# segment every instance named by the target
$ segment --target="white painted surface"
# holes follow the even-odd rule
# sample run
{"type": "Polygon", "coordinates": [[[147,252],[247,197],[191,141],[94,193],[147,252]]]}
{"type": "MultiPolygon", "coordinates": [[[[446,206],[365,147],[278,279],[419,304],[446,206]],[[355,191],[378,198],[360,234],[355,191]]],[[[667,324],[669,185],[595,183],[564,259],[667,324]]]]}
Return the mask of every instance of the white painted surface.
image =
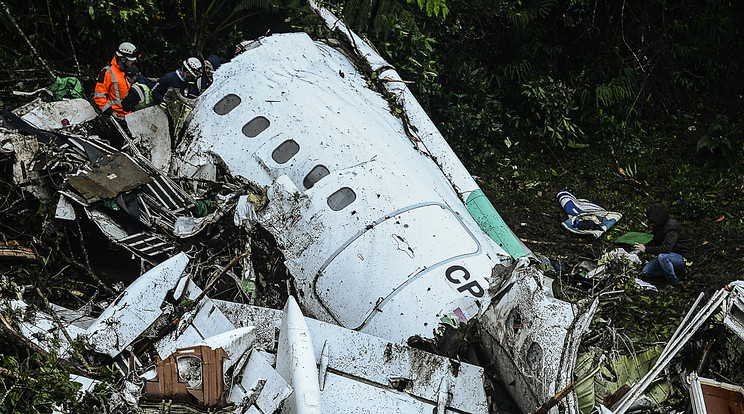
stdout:
{"type": "Polygon", "coordinates": [[[291,296],[285,306],[277,353],[276,370],[293,389],[293,393],[285,403],[282,413],[313,414],[322,414],[320,392],[318,382],[318,372],[312,343],[305,319],[295,300],[291,296]]]}
{"type": "Polygon", "coordinates": [[[161,172],[168,173],[170,168],[171,158],[171,139],[169,129],[168,118],[165,112],[159,105],[155,105],[136,111],[129,113],[125,118],[128,127],[132,135],[132,140],[142,154],[161,172]]]}
{"type": "Polygon", "coordinates": [[[169,290],[175,287],[188,262],[188,258],[185,254],[181,253],[161,263],[135,280],[96,320],[96,322],[87,329],[88,341],[99,351],[115,357],[155,321],[162,313],[160,306],[169,290]]]}
{"type": "Polygon", "coordinates": [[[262,354],[258,352],[251,352],[248,360],[241,373],[241,382],[232,387],[227,400],[238,404],[235,413],[242,413],[242,408],[240,404],[254,396],[255,393],[259,391],[259,381],[265,381],[262,389],[255,399],[255,403],[248,408],[248,413],[254,412],[259,413],[274,413],[281,405],[292,393],[292,389],[286,381],[274,369],[262,354]]]}
{"type": "MultiPolygon", "coordinates": [[[[449,396],[448,407],[459,412],[478,413],[488,413],[487,399],[484,390],[484,373],[482,368],[461,362],[456,375],[449,359],[407,346],[310,318],[305,318],[313,345],[315,360],[322,366],[325,358],[326,370],[325,383],[321,393],[323,412],[379,412],[379,407],[385,407],[385,413],[431,412],[440,398],[440,387],[443,382],[448,383],[449,396]],[[404,392],[397,391],[390,386],[390,378],[407,378],[411,380],[410,385],[404,392]],[[323,357],[324,347],[328,355],[323,357]],[[429,407],[424,412],[421,407],[429,407]]],[[[237,326],[272,326],[282,319],[283,312],[244,304],[215,300],[217,307],[237,326]]],[[[273,330],[264,329],[257,333],[256,344],[267,344],[267,350],[273,351],[273,330]]]]}
{"type": "Polygon", "coordinates": [[[90,103],[86,100],[81,98],[61,101],[31,103],[35,105],[23,107],[31,109],[21,117],[22,119],[39,129],[48,130],[57,130],[67,127],[63,124],[63,120],[67,120],[70,126],[78,125],[91,120],[97,117],[95,111],[90,103]]]}

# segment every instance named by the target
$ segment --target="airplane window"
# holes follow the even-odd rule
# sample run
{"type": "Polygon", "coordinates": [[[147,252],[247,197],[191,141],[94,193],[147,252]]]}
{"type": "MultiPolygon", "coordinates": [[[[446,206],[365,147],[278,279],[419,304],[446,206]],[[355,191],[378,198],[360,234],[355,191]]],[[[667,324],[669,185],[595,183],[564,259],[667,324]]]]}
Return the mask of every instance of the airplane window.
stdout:
{"type": "Polygon", "coordinates": [[[327,203],[332,210],[337,211],[341,210],[356,200],[356,195],[353,190],[347,187],[344,187],[339,190],[335,192],[328,197],[327,203]]]}
{"type": "Polygon", "coordinates": [[[521,328],[522,320],[520,313],[514,307],[507,318],[507,329],[510,329],[511,334],[516,335],[521,328]]]}
{"type": "Polygon", "coordinates": [[[202,360],[195,356],[181,356],[177,358],[177,365],[178,375],[180,380],[188,383],[190,388],[199,387],[202,383],[202,360]]]}
{"type": "Polygon", "coordinates": [[[269,120],[263,116],[259,116],[254,118],[244,125],[242,129],[242,133],[246,136],[250,138],[255,137],[266,129],[270,124],[269,120]]]}
{"type": "Polygon", "coordinates": [[[316,183],[329,174],[329,170],[325,166],[321,165],[316,165],[307,175],[303,181],[303,185],[307,190],[313,187],[315,183],[316,183]]]}
{"type": "Polygon", "coordinates": [[[213,109],[216,114],[220,115],[224,115],[228,113],[238,106],[241,102],[241,98],[234,94],[228,94],[215,104],[213,109]]]}
{"type": "Polygon", "coordinates": [[[543,351],[541,346],[537,342],[533,342],[530,346],[527,352],[526,359],[529,367],[531,368],[533,372],[539,372],[542,368],[543,351]]]}
{"type": "Polygon", "coordinates": [[[274,161],[280,164],[283,164],[289,161],[292,157],[298,153],[300,148],[298,143],[293,140],[287,140],[278,146],[272,153],[272,157],[274,161]]]}

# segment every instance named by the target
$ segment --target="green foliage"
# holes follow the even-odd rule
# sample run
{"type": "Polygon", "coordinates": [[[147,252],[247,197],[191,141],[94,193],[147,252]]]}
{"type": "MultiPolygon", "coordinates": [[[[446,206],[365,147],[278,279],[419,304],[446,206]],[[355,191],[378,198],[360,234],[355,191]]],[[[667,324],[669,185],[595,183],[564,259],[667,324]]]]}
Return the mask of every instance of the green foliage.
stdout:
{"type": "Polygon", "coordinates": [[[205,48],[209,45],[212,50],[220,38],[226,36],[233,39],[237,37],[235,31],[239,23],[260,13],[276,11],[282,4],[282,0],[242,0],[235,2],[224,0],[213,0],[205,2],[175,0],[174,4],[186,39],[193,49],[192,53],[200,56],[204,54],[205,48]]]}
{"type": "Polygon", "coordinates": [[[0,396],[4,396],[0,403],[4,413],[27,413],[31,414],[52,412],[55,407],[62,408],[62,412],[92,412],[90,411],[76,411],[72,408],[78,406],[77,390],[80,388],[79,384],[70,381],[69,377],[70,371],[58,364],[56,355],[52,354],[47,360],[37,355],[31,357],[29,361],[20,362],[16,356],[0,356],[0,364],[6,372],[0,376],[0,396]],[[29,364],[36,368],[26,368],[29,364]]]}
{"type": "Polygon", "coordinates": [[[638,346],[649,345],[660,342],[665,342],[671,337],[681,320],[680,310],[688,307],[690,300],[684,296],[676,293],[664,292],[654,292],[641,289],[630,279],[618,286],[624,290],[623,296],[612,302],[603,304],[594,320],[592,330],[602,330],[603,320],[612,320],[616,326],[624,326],[624,334],[638,346]]]}
{"type": "Polygon", "coordinates": [[[532,116],[530,120],[535,127],[537,135],[547,142],[563,147],[576,142],[583,134],[580,128],[569,115],[575,111],[574,96],[575,90],[560,81],[555,81],[549,77],[533,80],[522,85],[522,94],[527,97],[532,116]]]}
{"type": "Polygon", "coordinates": [[[710,163],[719,163],[723,160],[726,165],[730,165],[739,160],[744,150],[744,128],[739,122],[731,122],[728,116],[724,114],[717,114],[710,122],[704,135],[698,139],[696,148],[699,154],[710,156],[710,163]]]}
{"type": "Polygon", "coordinates": [[[444,20],[449,12],[445,0],[407,0],[408,3],[417,3],[420,9],[425,12],[430,17],[434,16],[443,18],[444,20]]]}

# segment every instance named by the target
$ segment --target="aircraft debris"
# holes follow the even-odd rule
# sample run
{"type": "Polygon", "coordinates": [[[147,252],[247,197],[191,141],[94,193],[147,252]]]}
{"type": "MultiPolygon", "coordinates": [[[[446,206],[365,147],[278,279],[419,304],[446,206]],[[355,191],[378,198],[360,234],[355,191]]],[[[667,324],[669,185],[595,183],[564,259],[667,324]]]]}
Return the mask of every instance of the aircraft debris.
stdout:
{"type": "MultiPolygon", "coordinates": [[[[595,299],[576,305],[556,298],[540,261],[511,232],[397,74],[376,52],[326,10],[310,3],[353,52],[354,62],[330,43],[318,42],[303,33],[274,34],[239,46],[243,52],[214,72],[214,83],[194,103],[180,134],[171,137],[163,109],[154,106],[127,116],[131,136],[116,123],[102,123],[85,109],[79,118],[66,115],[88,102],[73,99],[5,115],[0,135],[3,151],[16,155],[15,182],[47,201],[59,192],[60,218],[89,219],[111,240],[141,259],[144,272],[95,319],[86,320],[71,310],[63,327],[43,311],[19,324],[23,335],[43,347],[57,341],[70,346],[59,330],[89,342],[96,357],[114,361],[127,379],[121,390],[121,402],[156,412],[172,402],[189,410],[227,410],[231,412],[454,412],[483,413],[496,410],[486,397],[487,378],[483,368],[405,345],[410,338],[432,339],[442,323],[454,328],[475,325],[490,368],[494,368],[523,413],[533,410],[556,395],[565,395],[550,412],[579,413],[577,397],[571,390],[580,340],[600,302],[595,299]],[[277,281],[291,293],[283,311],[250,305],[251,288],[266,282],[250,260],[259,233],[276,245],[271,271],[286,267],[290,279],[277,281]],[[209,298],[213,287],[223,274],[233,286],[231,302],[209,298]],[[371,89],[359,62],[374,70],[382,81],[379,90],[371,89]],[[92,131],[113,128],[106,141],[92,131]],[[401,108],[401,118],[390,115],[391,102],[401,108]],[[86,214],[73,215],[75,206],[86,214]]],[[[687,327],[658,359],[666,364],[694,329],[687,327]]],[[[741,326],[742,299],[730,299],[731,326],[741,326]]],[[[639,399],[635,388],[620,403],[617,414],[639,399]]],[[[725,293],[699,315],[711,314],[729,293],[725,293]]],[[[700,323],[697,314],[682,325],[700,323]]],[[[24,302],[13,302],[15,309],[25,308],[24,302]]]]}
{"type": "MultiPolygon", "coordinates": [[[[729,297],[733,296],[740,300],[743,294],[742,283],[738,281],[715,292],[709,301],[699,309],[697,309],[703,298],[704,294],[700,294],[659,356],[654,366],[618,401],[611,408],[614,414],[622,414],[627,411],[646,389],[649,385],[670,362],[672,357],[676,355],[703,323],[707,321],[712,315],[721,310],[721,306],[729,297]]],[[[736,313],[735,309],[724,307],[725,315],[730,315],[732,311],[736,313]]],[[[734,333],[739,333],[734,329],[734,333]]]]}
{"type": "Polygon", "coordinates": [[[732,384],[723,383],[712,379],[700,377],[694,372],[689,375],[688,379],[690,383],[689,392],[691,400],[692,410],[693,414],[740,414],[744,413],[744,387],[732,384]]]}

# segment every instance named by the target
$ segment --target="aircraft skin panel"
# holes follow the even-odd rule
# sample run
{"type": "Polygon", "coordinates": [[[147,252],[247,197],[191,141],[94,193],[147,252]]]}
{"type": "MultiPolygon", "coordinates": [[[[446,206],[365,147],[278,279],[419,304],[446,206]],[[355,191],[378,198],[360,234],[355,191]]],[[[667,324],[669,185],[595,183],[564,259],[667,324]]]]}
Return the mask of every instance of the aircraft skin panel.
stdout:
{"type": "Polygon", "coordinates": [[[548,296],[539,282],[537,270],[533,268],[517,268],[509,282],[513,282],[512,286],[497,303],[481,315],[481,321],[484,331],[485,344],[500,364],[500,373],[512,395],[517,396],[523,407],[536,407],[545,402],[544,396],[554,391],[562,368],[561,360],[567,336],[572,334],[573,322],[578,315],[574,305],[548,296]]]}
{"type": "Polygon", "coordinates": [[[419,334],[423,337],[432,337],[442,318],[446,316],[453,320],[458,319],[463,323],[476,316],[490,303],[486,278],[477,275],[479,270],[485,271],[491,264],[485,255],[478,255],[467,260],[455,261],[430,270],[422,277],[416,278],[409,284],[381,302],[365,322],[361,331],[373,335],[404,343],[413,335],[419,334]]]}
{"type": "Polygon", "coordinates": [[[506,224],[483,192],[479,189],[470,193],[466,201],[467,210],[479,225],[489,236],[493,240],[516,260],[531,253],[520,241],[506,224]]]}
{"type": "MultiPolygon", "coordinates": [[[[324,392],[321,394],[323,407],[326,412],[337,413],[376,414],[380,412],[380,407],[385,407],[385,413],[433,413],[437,402],[423,401],[419,400],[406,393],[377,387],[350,379],[330,372],[327,376],[324,392]],[[365,397],[360,399],[361,394],[365,397]]],[[[446,410],[451,413],[455,411],[446,410]]]]}
{"type": "MultiPolygon", "coordinates": [[[[219,69],[213,85],[199,98],[186,133],[175,155],[175,173],[185,176],[217,160],[230,173],[267,190],[269,203],[257,213],[259,222],[277,239],[307,315],[400,343],[417,334],[430,338],[444,315],[464,321],[482,316],[490,336],[493,355],[509,381],[531,389],[514,392],[522,409],[531,410],[533,401],[546,400],[565,386],[557,373],[566,352],[555,344],[565,342],[576,313],[570,305],[528,290],[516,289],[513,300],[523,306],[548,312],[524,312],[522,322],[536,339],[507,335],[499,331],[504,322],[500,303],[491,304],[492,293],[507,285],[505,279],[529,279],[541,287],[543,274],[504,273],[517,257],[529,263],[529,252],[509,230],[492,207],[478,200],[467,207],[463,201],[483,194],[436,129],[414,124],[419,138],[408,136],[401,120],[391,115],[388,101],[367,87],[366,81],[343,55],[299,33],[269,36],[219,69]],[[413,208],[436,203],[451,211],[461,227],[457,229],[435,213],[416,219],[418,231],[405,233],[401,244],[388,219],[413,208]],[[468,207],[498,231],[508,252],[486,234],[471,215],[468,207]],[[307,177],[319,164],[328,170],[308,185],[307,177]],[[537,359],[541,367],[530,372],[525,366],[537,359]],[[419,248],[421,254],[408,255],[410,245],[419,248]],[[472,253],[471,243],[478,244],[479,253],[472,253]],[[419,247],[430,242],[436,246],[419,247]]],[[[409,116],[419,120],[429,119],[406,88],[399,94],[409,116]]]]}
{"type": "Polygon", "coordinates": [[[300,187],[301,179],[307,172],[302,163],[292,159],[279,169],[258,169],[251,158],[254,153],[267,164],[271,164],[271,151],[256,152],[268,139],[282,141],[293,140],[299,143],[298,159],[316,159],[320,154],[326,157],[329,170],[337,171],[368,160],[382,151],[386,154],[402,158],[401,162],[409,162],[417,157],[416,151],[401,151],[401,145],[413,146],[406,138],[399,119],[390,116],[387,102],[366,86],[366,82],[338,52],[321,49],[305,34],[287,34],[261,39],[262,45],[237,56],[221,67],[212,86],[200,97],[200,102],[192,113],[192,125],[199,125],[192,133],[204,137],[216,136],[220,139],[194,139],[192,144],[182,145],[186,150],[179,158],[188,163],[176,161],[180,174],[188,176],[189,164],[201,164],[210,162],[206,154],[212,153],[220,157],[232,174],[240,176],[259,185],[269,185],[278,175],[288,175],[300,187]],[[271,124],[254,138],[246,137],[242,131],[244,124],[259,116],[266,117],[271,124]],[[218,102],[228,95],[240,96],[241,103],[225,115],[216,116],[214,109],[218,102]]]}
{"type": "MultiPolygon", "coordinates": [[[[312,341],[316,361],[321,362],[325,350],[327,361],[324,374],[321,368],[321,404],[325,412],[353,413],[360,412],[379,412],[379,407],[385,407],[386,412],[408,413],[413,412],[432,412],[430,404],[436,404],[441,391],[448,392],[447,412],[488,413],[488,400],[483,387],[484,379],[484,368],[462,362],[455,373],[451,359],[408,346],[306,317],[305,321],[312,341]],[[392,391],[391,386],[397,380],[404,386],[404,392],[392,391]],[[421,411],[410,401],[425,402],[429,410],[421,411]],[[357,392],[349,392],[347,386],[357,383],[357,392]],[[399,399],[405,402],[399,410],[394,410],[399,399]],[[357,404],[365,404],[356,411],[357,404]],[[350,401],[349,396],[358,396],[350,401]],[[412,406],[412,411],[404,409],[412,406]],[[446,385],[442,391],[442,383],[446,385]]],[[[216,300],[217,305],[236,326],[276,326],[282,318],[282,311],[216,300]]],[[[274,351],[274,330],[257,331],[256,343],[265,344],[268,351],[274,351]]]]}
{"type": "MultiPolygon", "coordinates": [[[[428,214],[417,218],[417,227],[405,234],[414,246],[423,245],[422,231],[438,230],[426,239],[438,243],[428,248],[438,251],[438,257],[420,255],[408,256],[409,267],[386,264],[391,273],[386,274],[368,266],[366,261],[359,258],[358,254],[380,262],[390,257],[377,253],[399,248],[394,232],[378,233],[376,227],[395,215],[396,202],[402,203],[404,211],[413,207],[405,204],[416,200],[414,187],[428,197],[442,199],[426,187],[412,185],[397,193],[393,192],[366,169],[360,166],[337,176],[325,177],[317,186],[301,195],[286,177],[281,177],[269,191],[269,199],[273,200],[260,215],[285,252],[285,263],[303,291],[319,293],[303,296],[303,303],[315,318],[364,331],[361,322],[378,316],[390,296],[400,295],[420,278],[426,286],[416,284],[438,299],[419,306],[408,305],[407,320],[396,323],[379,324],[374,334],[403,340],[414,334],[429,335],[438,320],[443,303],[454,303],[475,293],[487,303],[487,290],[493,267],[508,257],[480,231],[460,203],[455,200],[453,208],[432,202],[429,208],[441,210],[446,207],[449,227],[442,227],[442,216],[428,214]],[[326,202],[327,196],[337,189],[348,186],[358,191],[357,199],[342,211],[331,211],[326,202]],[[469,255],[461,270],[453,267],[448,279],[445,265],[455,258],[469,255]],[[358,239],[371,230],[379,234],[366,246],[358,239]],[[427,269],[415,277],[410,269],[427,269]],[[349,294],[349,289],[360,294],[367,289],[363,297],[349,294]],[[351,245],[352,250],[332,264],[351,245]],[[332,282],[344,281],[343,289],[332,282]],[[354,288],[352,277],[359,282],[354,288]],[[352,262],[362,265],[353,268],[352,262]]],[[[459,306],[444,311],[448,314],[459,306]]]]}
{"type": "Polygon", "coordinates": [[[186,266],[188,262],[188,258],[184,253],[180,253],[154,267],[135,281],[122,293],[118,296],[114,303],[105,310],[87,330],[88,339],[99,351],[104,352],[113,357],[117,355],[145,329],[151,325],[162,313],[161,307],[152,305],[162,303],[168,291],[174,288],[186,266]]]}
{"type": "Polygon", "coordinates": [[[353,329],[361,325],[366,317],[373,311],[380,298],[385,298],[409,279],[451,257],[477,254],[480,250],[478,244],[463,228],[459,221],[447,210],[437,205],[429,205],[405,211],[389,218],[363,233],[339,253],[320,271],[315,284],[315,290],[320,299],[332,312],[342,325],[353,329]],[[462,241],[455,246],[449,246],[446,240],[437,240],[438,236],[447,235],[453,240],[462,241]],[[344,299],[349,295],[358,299],[352,302],[344,299]],[[339,295],[339,291],[345,291],[345,295],[339,295]]]}

